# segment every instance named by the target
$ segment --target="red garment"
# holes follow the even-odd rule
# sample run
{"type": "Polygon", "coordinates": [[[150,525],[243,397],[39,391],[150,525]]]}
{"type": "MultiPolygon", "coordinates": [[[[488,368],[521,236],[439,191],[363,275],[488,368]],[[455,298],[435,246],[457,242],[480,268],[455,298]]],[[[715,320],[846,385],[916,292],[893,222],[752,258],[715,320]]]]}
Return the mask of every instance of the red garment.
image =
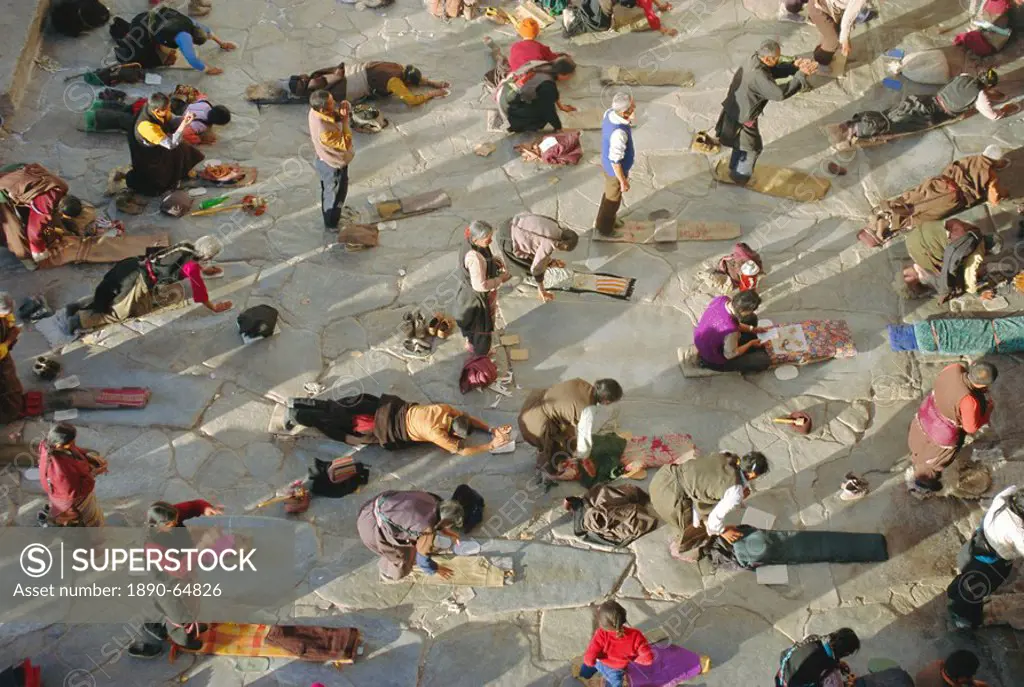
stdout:
{"type": "Polygon", "coordinates": [[[654,661],[654,655],[645,636],[638,630],[627,626],[623,631],[623,637],[618,637],[615,632],[602,629],[597,629],[587,649],[583,659],[585,665],[593,667],[597,659],[610,668],[621,670],[625,669],[632,661],[640,665],[652,665],[654,661]]]}
{"type": "Polygon", "coordinates": [[[179,515],[179,525],[189,519],[202,516],[205,509],[212,507],[212,504],[202,499],[188,501],[179,503],[174,505],[179,515]]]}
{"type": "Polygon", "coordinates": [[[547,46],[535,40],[521,40],[515,43],[510,47],[508,60],[510,71],[515,71],[525,64],[532,61],[551,61],[555,59],[559,56],[547,46]]]}
{"type": "Polygon", "coordinates": [[[359,434],[372,434],[375,426],[375,415],[361,414],[359,415],[355,415],[353,419],[353,432],[359,434]]]}
{"type": "Polygon", "coordinates": [[[52,189],[44,193],[37,195],[30,204],[26,229],[30,251],[34,253],[44,253],[47,249],[43,233],[44,228],[52,223],[52,218],[60,201],[66,193],[58,189],[52,189]]]}
{"type": "Polygon", "coordinates": [[[189,279],[193,299],[195,303],[206,304],[209,300],[208,292],[202,274],[202,267],[196,261],[189,261],[180,269],[183,276],[189,279]]]}
{"type": "Polygon", "coordinates": [[[980,57],[986,57],[995,54],[996,50],[991,45],[984,36],[982,32],[978,30],[961,33],[956,35],[953,41],[954,45],[963,47],[969,52],[980,57]]]}
{"type": "Polygon", "coordinates": [[[41,443],[39,449],[39,473],[41,486],[49,499],[51,515],[57,516],[73,509],[76,504],[93,492],[95,485],[95,479],[92,473],[92,467],[82,450],[75,446],[69,450],[52,453],[46,443],[41,443]]]}
{"type": "Polygon", "coordinates": [[[148,103],[148,99],[144,98],[139,98],[133,102],[131,106],[131,111],[134,116],[137,116],[143,107],[148,103]]]}
{"type": "Polygon", "coordinates": [[[981,405],[972,393],[964,397],[960,402],[959,406],[961,417],[961,425],[964,431],[968,434],[974,434],[983,426],[988,423],[994,404],[990,398],[986,399],[985,413],[982,413],[981,405]]]}
{"type": "Polygon", "coordinates": [[[655,12],[654,12],[652,0],[636,0],[636,5],[643,10],[650,26],[651,30],[658,31],[661,29],[661,23],[659,18],[655,12]]]}

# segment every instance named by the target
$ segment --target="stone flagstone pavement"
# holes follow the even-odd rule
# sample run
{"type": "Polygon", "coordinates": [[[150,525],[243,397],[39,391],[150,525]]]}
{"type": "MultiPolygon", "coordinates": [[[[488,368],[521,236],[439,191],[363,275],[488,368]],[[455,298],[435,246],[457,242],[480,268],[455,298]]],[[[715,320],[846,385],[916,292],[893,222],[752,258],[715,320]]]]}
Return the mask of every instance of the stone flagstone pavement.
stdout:
{"type": "MultiPolygon", "coordinates": [[[[112,471],[98,480],[98,495],[111,523],[138,525],[151,501],[205,497],[234,513],[304,473],[307,460],[338,455],[339,445],[314,439],[274,440],[265,431],[274,404],[317,381],[336,397],[356,390],[457,404],[495,423],[511,422],[528,389],[574,377],[619,379],[626,391],[611,424],[637,434],[690,432],[700,449],[763,450],[772,463],[750,504],[777,516],[778,527],[884,532],[893,558],[883,565],[814,565],[791,569],[788,586],[758,586],[752,573],[717,573],[671,561],[664,528],[617,552],[575,541],[561,498],[581,490],[564,484],[546,493],[534,484],[532,451],[464,459],[421,448],[392,454],[364,449],[373,479],[357,496],[315,501],[305,516],[315,562],[282,618],[360,627],[367,636],[368,654],[343,671],[263,659],[136,662],[117,652],[126,632],[122,626],[0,625],[0,665],[32,656],[48,685],[205,685],[410,687],[560,685],[592,632],[592,608],[608,597],[622,601],[633,624],[712,656],[714,670],[693,683],[714,687],[769,684],[781,650],[796,638],[849,625],[862,634],[864,649],[851,663],[862,673],[871,657],[891,657],[913,671],[957,646],[976,650],[992,687],[1020,684],[1022,634],[1006,628],[956,635],[946,628],[944,594],[958,550],[982,512],[977,504],[945,499],[919,503],[908,498],[894,464],[904,456],[907,422],[940,366],[888,350],[884,325],[939,312],[926,301],[904,301],[895,288],[904,248],[870,252],[853,239],[873,204],[994,141],[1012,150],[1024,142],[1020,117],[993,123],[977,117],[902,143],[844,156],[849,171],[822,202],[801,205],[711,183],[708,158],[687,152],[693,132],[712,127],[733,72],[764,38],[779,38],[787,55],[808,52],[816,42],[813,27],[775,22],[774,0],[682,0],[664,20],[681,31],[674,40],[647,33],[620,34],[570,47],[553,26],[540,36],[557,50],[570,49],[581,64],[692,69],[697,83],[691,88],[638,88],[637,165],[624,210],[636,218],[662,208],[690,219],[736,221],[767,261],[763,313],[777,322],[825,316],[849,321],[860,355],[801,369],[798,379],[783,382],[770,375],[684,380],[675,359],[710,296],[697,275],[703,262],[728,252],[728,242],[639,247],[583,241],[572,258],[588,268],[638,277],[633,303],[565,293],[543,306],[531,290],[503,289],[500,309],[531,355],[516,365],[513,398],[457,390],[463,342],[454,336],[428,361],[406,361],[388,353],[403,312],[450,299],[463,227],[474,218],[496,223],[528,208],[588,234],[601,191],[598,133],[584,133],[585,158],[578,167],[550,169],[520,161],[509,138],[487,133],[479,79],[489,67],[485,34],[507,47],[514,32],[486,21],[440,23],[413,0],[375,11],[325,0],[216,0],[206,23],[241,47],[234,53],[202,53],[226,73],[212,78],[184,70],[163,72],[163,87],[193,83],[235,114],[206,155],[258,166],[262,184],[249,190],[271,197],[268,214],[173,220],[154,213],[128,220],[130,228],[159,225],[181,241],[214,232],[225,238],[224,279],[211,283],[214,297],[236,305],[220,316],[195,306],[159,313],[64,348],[61,362],[85,383],[147,385],[155,392],[147,410],[80,414],[80,444],[106,453],[112,471]],[[431,78],[453,82],[452,96],[415,109],[384,102],[392,126],[378,136],[357,135],[349,205],[366,213],[368,197],[446,189],[453,206],[382,231],[380,248],[345,254],[321,230],[303,108],[250,106],[242,98],[247,84],[352,59],[412,62],[431,78]],[[484,550],[513,559],[518,579],[513,587],[454,592],[446,587],[377,584],[373,557],[358,541],[353,520],[362,502],[385,489],[423,488],[445,494],[465,481],[487,498],[484,550]],[[282,312],[279,335],[243,350],[233,320],[242,307],[271,302],[282,312]],[[861,502],[841,502],[835,492],[848,470],[868,476],[873,492],[861,502]],[[770,418],[797,408],[811,411],[816,429],[806,438],[788,433],[770,418]],[[498,144],[489,158],[472,153],[485,140],[498,144]]],[[[899,96],[882,88],[884,50],[946,45],[966,17],[954,0],[886,0],[877,19],[854,33],[855,62],[845,78],[768,108],[762,122],[767,147],[762,161],[814,171],[830,158],[820,126],[866,108],[882,109],[899,96]]],[[[74,128],[92,90],[63,77],[102,60],[110,45],[104,29],[77,40],[48,38],[42,51],[64,68],[55,74],[40,71],[0,150],[3,161],[37,161],[60,173],[81,197],[100,202],[108,170],[129,160],[122,135],[85,135],[74,128]]],[[[8,261],[1,281],[18,298],[41,292],[55,305],[88,294],[105,268],[87,265],[31,274],[8,261]]],[[[1015,419],[1023,368],[1016,357],[1001,357],[993,440],[1002,441],[1004,475],[1017,475],[1024,450],[1015,419]]],[[[3,492],[5,524],[30,527],[43,500],[29,482],[3,492]]],[[[562,97],[580,107],[606,107],[612,92],[584,75],[562,97]]],[[[24,379],[31,384],[30,360],[50,347],[30,326],[14,352],[24,379]]],[[[129,17],[145,8],[143,0],[113,0],[115,14],[129,17]]],[[[993,213],[1013,247],[1013,205],[993,213]]],[[[23,436],[40,437],[46,423],[28,422],[23,436]]]]}

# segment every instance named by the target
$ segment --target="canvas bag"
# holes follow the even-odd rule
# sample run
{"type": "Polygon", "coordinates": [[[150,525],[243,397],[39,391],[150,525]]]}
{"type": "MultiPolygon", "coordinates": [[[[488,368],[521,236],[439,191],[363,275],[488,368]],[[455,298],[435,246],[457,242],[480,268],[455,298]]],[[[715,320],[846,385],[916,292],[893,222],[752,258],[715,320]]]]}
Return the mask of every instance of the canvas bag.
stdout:
{"type": "Polygon", "coordinates": [[[585,533],[595,534],[604,542],[617,546],[625,546],[655,529],[659,520],[646,509],[650,499],[649,495],[641,488],[631,485],[613,485],[603,484],[592,488],[585,499],[586,506],[582,511],[581,525],[585,533]]]}

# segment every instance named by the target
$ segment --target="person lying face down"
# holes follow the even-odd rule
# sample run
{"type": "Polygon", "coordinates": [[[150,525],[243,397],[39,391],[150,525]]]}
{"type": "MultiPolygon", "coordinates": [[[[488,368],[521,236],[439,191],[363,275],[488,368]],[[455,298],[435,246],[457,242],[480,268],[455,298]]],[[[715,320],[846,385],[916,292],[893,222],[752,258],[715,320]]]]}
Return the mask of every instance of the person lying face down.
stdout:
{"type": "Polygon", "coordinates": [[[347,100],[354,103],[367,98],[384,98],[395,96],[408,106],[413,107],[438,97],[445,97],[450,86],[449,82],[438,82],[425,78],[420,69],[413,65],[404,65],[394,62],[373,61],[365,63],[342,63],[336,66],[319,69],[310,74],[301,74],[290,77],[287,83],[289,93],[294,97],[305,97],[317,90],[323,89],[330,91],[336,100],[347,100]],[[412,93],[410,88],[429,86],[432,90],[417,94],[412,93]]]}

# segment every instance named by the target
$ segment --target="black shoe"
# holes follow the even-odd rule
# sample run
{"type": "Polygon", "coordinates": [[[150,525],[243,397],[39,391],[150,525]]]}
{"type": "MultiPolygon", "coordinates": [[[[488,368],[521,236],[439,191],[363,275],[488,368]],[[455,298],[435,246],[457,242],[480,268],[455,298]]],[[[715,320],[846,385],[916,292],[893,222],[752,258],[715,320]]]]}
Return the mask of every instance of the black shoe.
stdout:
{"type": "Polygon", "coordinates": [[[160,656],[163,652],[163,645],[152,643],[136,643],[128,648],[128,655],[134,658],[143,659],[152,659],[160,656]]]}
{"type": "Polygon", "coordinates": [[[202,648],[204,643],[201,639],[197,638],[191,638],[183,645],[178,645],[183,648],[190,651],[197,651],[202,648]]]}

